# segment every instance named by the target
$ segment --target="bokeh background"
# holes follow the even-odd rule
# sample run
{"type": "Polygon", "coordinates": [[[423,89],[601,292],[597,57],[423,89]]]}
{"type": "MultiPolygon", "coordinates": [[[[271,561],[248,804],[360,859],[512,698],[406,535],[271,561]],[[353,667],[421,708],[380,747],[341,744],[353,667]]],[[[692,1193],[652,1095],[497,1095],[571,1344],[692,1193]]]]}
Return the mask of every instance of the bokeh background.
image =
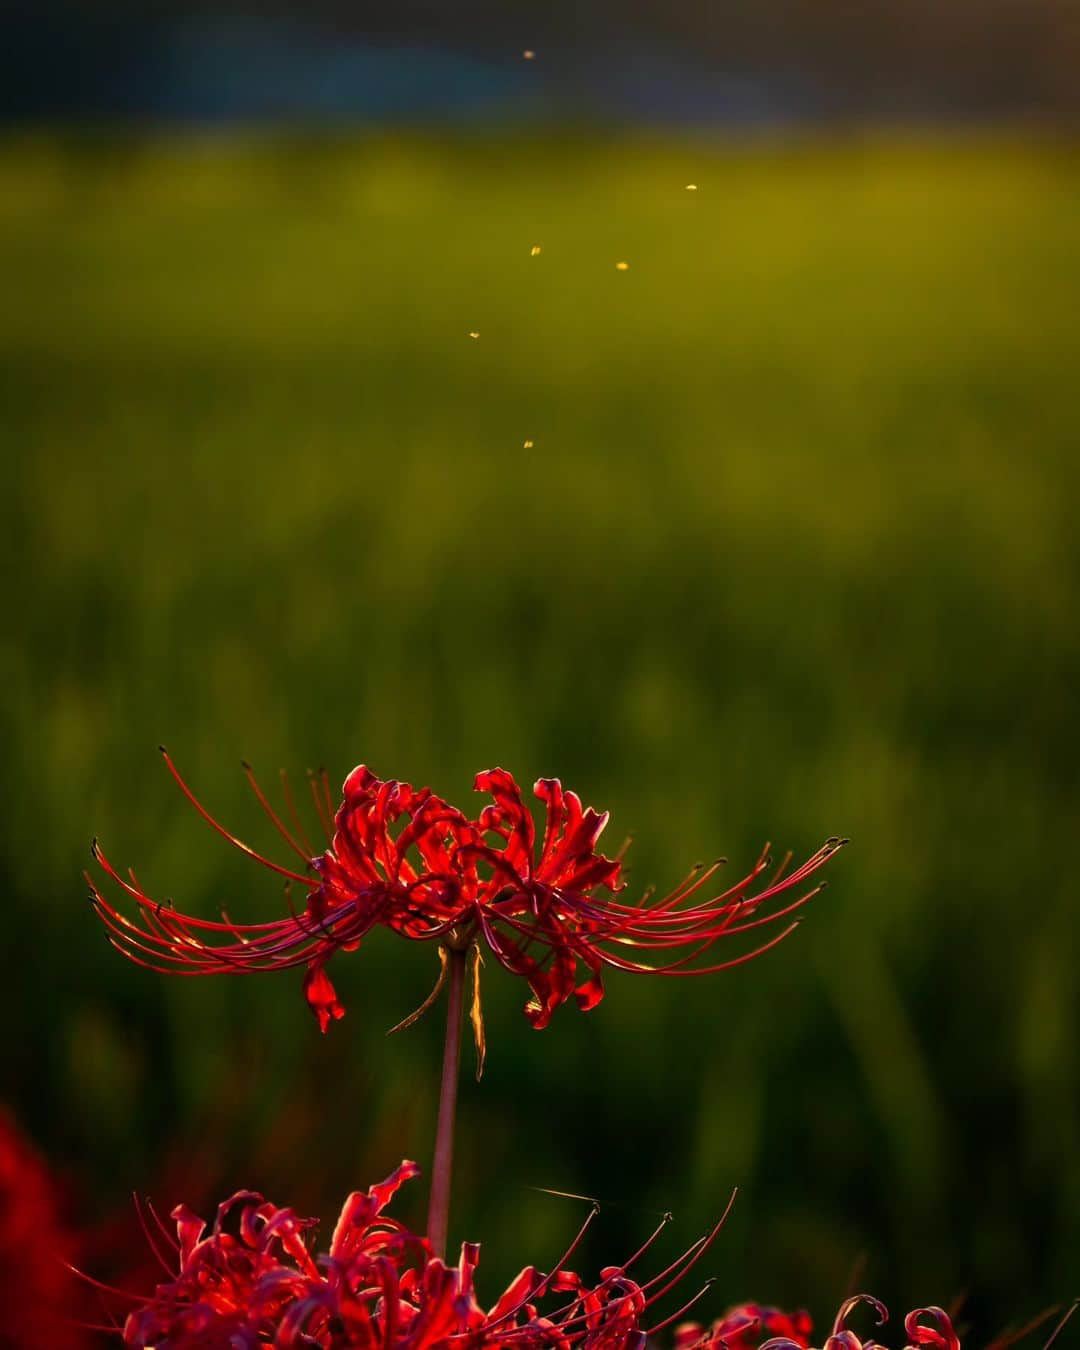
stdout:
{"type": "MultiPolygon", "coordinates": [[[[0,508],[7,589],[2,657],[3,1096],[62,1180],[90,1269],[122,1273],[142,1243],[127,1196],[206,1206],[241,1184],[330,1219],[345,1192],[430,1151],[442,1027],[439,1013],[389,1042],[383,1032],[420,1002],[436,971],[432,951],[376,936],[331,968],[349,1015],[321,1039],[292,976],[173,982],[129,966],[106,945],[80,879],[91,835],[187,911],[259,918],[285,911],[279,887],[205,828],[174,788],[154,749],[163,740],[209,807],[255,845],[275,845],[239,769],[326,768],[337,783],[358,760],[467,804],[474,771],[499,762],[525,781],[554,774],[612,816],[612,844],[632,831],[631,884],[672,886],[695,860],[725,853],[741,876],[766,840],[805,855],[833,832],[853,837],[799,933],[763,961],[706,981],[611,978],[603,1005],[532,1033],[510,977],[486,970],[490,1058],[483,1084],[464,1080],[453,1234],[483,1239],[486,1288],[562,1250],[583,1208],[530,1187],[586,1192],[604,1203],[585,1266],[617,1260],[670,1208],[672,1253],[741,1193],[712,1265],[715,1309],[742,1298],[808,1306],[823,1326],[853,1277],[900,1310],[965,1294],[971,1344],[1075,1291],[1080,1243],[1080,1004],[1070,852],[1077,819],[1080,176],[1075,141],[1075,10],[1068,4],[877,5],[549,7],[241,8],[39,6],[10,16],[0,155],[0,508]]],[[[419,1184],[400,1209],[422,1221],[419,1184]]]]}

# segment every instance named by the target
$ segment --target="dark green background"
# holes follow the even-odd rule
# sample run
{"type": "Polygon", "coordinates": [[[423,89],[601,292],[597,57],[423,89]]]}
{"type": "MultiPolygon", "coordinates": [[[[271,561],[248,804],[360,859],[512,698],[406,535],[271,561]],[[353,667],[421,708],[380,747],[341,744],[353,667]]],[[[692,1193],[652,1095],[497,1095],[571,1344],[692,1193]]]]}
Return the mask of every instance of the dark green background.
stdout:
{"type": "MultiPolygon", "coordinates": [[[[253,843],[274,846],[239,769],[326,766],[337,783],[358,760],[469,805],[472,773],[499,762],[525,781],[554,774],[612,816],[612,845],[633,831],[631,883],[673,885],[694,860],[722,852],[747,871],[765,838],[804,855],[832,832],[853,837],[798,935],[758,964],[701,982],[613,977],[601,1008],[533,1033],[518,1010],[526,991],[488,965],[489,1073],[464,1085],[454,1235],[482,1238],[488,1292],[526,1261],[549,1262],[576,1228],[581,1208],[527,1187],[588,1191],[607,1202],[586,1266],[620,1259],[669,1207],[687,1244],[741,1186],[736,1212],[705,1273],[719,1274],[713,1308],[742,1297],[809,1306],[823,1325],[864,1253],[862,1284],[902,1310],[970,1290],[974,1341],[1076,1289],[1080,1180],[1074,844],[1077,815],[1077,549],[1080,178],[1072,145],[1017,137],[723,143],[565,134],[508,138],[13,140],[0,147],[0,381],[8,591],[3,656],[4,1089],[39,1142],[76,1181],[88,1217],[123,1209],[131,1188],[202,1204],[244,1184],[330,1217],[344,1192],[430,1150],[441,1025],[437,1016],[391,1042],[382,1033],[420,1001],[436,971],[433,951],[379,936],[331,967],[349,1015],[322,1040],[291,976],[175,982],[133,968],[107,948],[78,878],[92,833],[149,888],[195,913],[283,914],[279,886],[206,830],[168,779],[153,747],[164,740],[207,804],[253,843]]],[[[421,1183],[401,1211],[421,1221],[421,1183]]]]}

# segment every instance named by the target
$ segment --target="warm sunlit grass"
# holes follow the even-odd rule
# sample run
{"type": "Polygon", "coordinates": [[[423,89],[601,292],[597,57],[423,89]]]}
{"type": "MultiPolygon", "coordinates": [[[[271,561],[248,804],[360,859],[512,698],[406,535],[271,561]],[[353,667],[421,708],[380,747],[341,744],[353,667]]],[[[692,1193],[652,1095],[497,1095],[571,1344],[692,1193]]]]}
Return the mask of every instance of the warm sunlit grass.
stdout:
{"type": "MultiPolygon", "coordinates": [[[[1077,997],[1067,843],[1076,821],[1077,549],[1080,182],[1068,147],[1014,140],[721,146],[566,135],[503,141],[8,143],[0,152],[0,422],[7,476],[0,512],[16,583],[6,607],[3,856],[13,958],[3,990],[18,1092],[42,1138],[92,1165],[115,1196],[152,1178],[157,1137],[186,1129],[221,1096],[242,1098],[228,1179],[292,1198],[316,1154],[324,1197],[426,1148],[437,1026],[382,1042],[434,976],[423,956],[380,947],[334,972],[351,1014],[322,1044],[292,983],[165,985],[115,959],[82,904],[78,870],[94,830],[185,906],[264,912],[278,897],[216,847],[166,784],[153,748],[164,739],[208,802],[239,829],[256,818],[237,764],[243,754],[267,771],[325,761],[338,778],[358,759],[461,798],[475,769],[502,760],[522,778],[554,772],[614,815],[613,834],[634,830],[634,882],[672,884],[689,853],[750,863],[766,834],[803,852],[837,831],[855,839],[808,923],[783,951],[718,985],[612,989],[597,1014],[561,1013],[543,1039],[527,1031],[504,981],[490,978],[488,1079],[465,1092],[460,1220],[499,1281],[499,1241],[521,1224],[543,1261],[576,1220],[525,1184],[561,1187],[682,1214],[692,1236],[742,1182],[717,1294],[834,1305],[854,1257],[869,1252],[866,1283],[898,1307],[981,1289],[985,1324],[1066,1294],[1079,1207],[1077,997]],[[287,1107],[310,1115],[262,1176],[242,1175],[250,1149],[287,1107]]],[[[606,1244],[652,1215],[608,1210],[606,1244]]]]}

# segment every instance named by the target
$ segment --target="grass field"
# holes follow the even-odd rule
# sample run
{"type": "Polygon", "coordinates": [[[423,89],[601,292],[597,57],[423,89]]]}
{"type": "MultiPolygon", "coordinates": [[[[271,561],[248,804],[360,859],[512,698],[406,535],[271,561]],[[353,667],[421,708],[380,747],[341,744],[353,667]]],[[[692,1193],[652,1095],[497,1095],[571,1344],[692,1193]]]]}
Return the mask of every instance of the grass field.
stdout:
{"type": "Polygon", "coordinates": [[[579,1212],[527,1186],[589,1192],[607,1201],[591,1260],[615,1260],[669,1207],[686,1242],[743,1188],[716,1262],[716,1308],[738,1297],[809,1305],[823,1323],[863,1252],[862,1284],[903,1309],[968,1291],[976,1340],[1074,1290],[1080,1243],[1080,1001],[1070,849],[1077,822],[1080,177],[1074,145],[1016,138],[723,144],[567,133],[511,139],[9,141],[0,148],[0,413],[6,487],[0,507],[10,580],[2,661],[5,1091],[99,1213],[139,1190],[261,1188],[285,1203],[321,1208],[410,1154],[427,1161],[440,1029],[437,1018],[388,1043],[381,1034],[427,993],[434,956],[388,939],[334,965],[349,1017],[321,1041],[292,978],[168,982],[128,966],[103,943],[79,879],[90,834],[189,911],[278,914],[280,891],[206,831],[164,775],[153,747],[163,740],[217,814],[272,848],[238,768],[327,765],[336,781],[358,760],[466,802],[473,772],[500,762],[524,779],[555,773],[634,836],[632,882],[674,883],[695,859],[723,852],[746,870],[765,838],[806,853],[832,832],[854,838],[800,933],[760,963],[705,981],[612,980],[601,1008],[530,1032],[509,978],[488,970],[490,1064],[483,1085],[466,1085],[455,1235],[482,1237],[489,1281],[561,1251],[579,1212]]]}

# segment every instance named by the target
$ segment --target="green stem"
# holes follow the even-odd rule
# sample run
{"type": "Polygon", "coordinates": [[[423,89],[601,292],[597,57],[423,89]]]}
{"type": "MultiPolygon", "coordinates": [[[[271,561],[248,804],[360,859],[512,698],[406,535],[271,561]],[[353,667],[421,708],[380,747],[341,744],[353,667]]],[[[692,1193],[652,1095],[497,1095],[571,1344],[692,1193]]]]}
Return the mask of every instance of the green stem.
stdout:
{"type": "Polygon", "coordinates": [[[449,972],[447,1021],[428,1217],[427,1235],[435,1254],[443,1259],[446,1255],[452,1175],[454,1134],[461,1048],[466,958],[466,951],[450,949],[448,953],[449,972]]]}

